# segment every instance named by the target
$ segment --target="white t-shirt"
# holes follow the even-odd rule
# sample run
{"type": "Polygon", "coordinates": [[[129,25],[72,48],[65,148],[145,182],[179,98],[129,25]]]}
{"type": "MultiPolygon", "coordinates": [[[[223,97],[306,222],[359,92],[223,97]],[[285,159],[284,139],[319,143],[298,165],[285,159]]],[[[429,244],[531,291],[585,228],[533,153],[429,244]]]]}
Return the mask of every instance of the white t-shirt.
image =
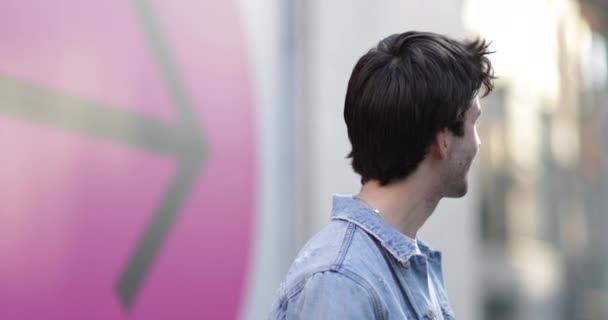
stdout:
{"type": "MultiPolygon", "coordinates": [[[[444,320],[443,314],[441,310],[441,307],[438,300],[435,287],[432,280],[428,273],[427,274],[428,285],[431,307],[436,316],[438,320],[444,320]]],[[[404,235],[406,239],[414,244],[415,248],[415,254],[422,254],[418,246],[417,240],[404,235]]]]}

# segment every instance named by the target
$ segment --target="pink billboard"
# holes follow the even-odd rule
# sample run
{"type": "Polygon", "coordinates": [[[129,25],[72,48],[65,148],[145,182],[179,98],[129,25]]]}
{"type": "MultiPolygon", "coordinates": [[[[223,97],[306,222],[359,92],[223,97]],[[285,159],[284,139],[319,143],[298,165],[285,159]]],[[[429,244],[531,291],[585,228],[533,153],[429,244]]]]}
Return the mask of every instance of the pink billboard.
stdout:
{"type": "Polygon", "coordinates": [[[58,0],[54,1],[6,0],[0,2],[0,181],[0,319],[235,319],[242,301],[254,218],[254,186],[256,180],[254,110],[246,50],[236,4],[229,1],[126,1],[58,0]]]}

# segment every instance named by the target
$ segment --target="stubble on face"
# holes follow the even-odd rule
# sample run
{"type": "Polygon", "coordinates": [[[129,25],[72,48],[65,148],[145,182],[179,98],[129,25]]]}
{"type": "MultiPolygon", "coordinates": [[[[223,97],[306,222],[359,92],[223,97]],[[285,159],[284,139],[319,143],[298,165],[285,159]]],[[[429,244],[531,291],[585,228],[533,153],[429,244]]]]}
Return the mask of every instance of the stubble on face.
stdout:
{"type": "Polygon", "coordinates": [[[442,181],[445,183],[444,196],[452,198],[460,198],[467,194],[468,190],[468,176],[472,163],[478,152],[480,143],[476,128],[476,122],[480,115],[481,111],[479,107],[479,102],[476,98],[473,102],[472,107],[468,109],[465,118],[465,135],[461,137],[453,136],[453,144],[448,153],[448,157],[442,181]]]}
{"type": "Polygon", "coordinates": [[[467,177],[472,161],[472,157],[467,157],[463,152],[453,151],[448,154],[448,161],[444,173],[442,181],[444,181],[445,188],[444,189],[444,196],[451,198],[460,198],[467,194],[468,190],[468,181],[467,177]]]}

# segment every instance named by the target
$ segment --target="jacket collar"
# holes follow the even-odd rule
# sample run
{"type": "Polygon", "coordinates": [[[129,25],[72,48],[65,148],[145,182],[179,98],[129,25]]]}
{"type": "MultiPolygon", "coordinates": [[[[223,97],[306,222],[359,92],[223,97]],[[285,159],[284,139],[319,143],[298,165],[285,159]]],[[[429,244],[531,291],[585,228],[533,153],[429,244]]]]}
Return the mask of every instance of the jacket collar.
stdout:
{"type": "MultiPolygon", "coordinates": [[[[416,252],[415,244],[390,225],[373,211],[356,200],[355,195],[334,195],[333,199],[332,220],[344,220],[354,223],[373,237],[398,261],[405,264],[416,252]]],[[[432,259],[440,254],[428,248],[422,241],[418,240],[418,245],[422,254],[432,259]]]]}

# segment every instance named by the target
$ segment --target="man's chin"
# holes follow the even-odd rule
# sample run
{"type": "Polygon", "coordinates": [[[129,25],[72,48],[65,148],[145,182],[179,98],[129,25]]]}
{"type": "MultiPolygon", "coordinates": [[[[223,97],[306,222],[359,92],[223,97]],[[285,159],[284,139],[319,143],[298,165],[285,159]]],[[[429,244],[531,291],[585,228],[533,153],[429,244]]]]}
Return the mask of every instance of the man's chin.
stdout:
{"type": "Polygon", "coordinates": [[[463,183],[457,185],[453,185],[451,189],[449,190],[445,196],[445,197],[450,198],[461,198],[465,196],[467,194],[468,190],[468,184],[465,180],[463,183]]]}

